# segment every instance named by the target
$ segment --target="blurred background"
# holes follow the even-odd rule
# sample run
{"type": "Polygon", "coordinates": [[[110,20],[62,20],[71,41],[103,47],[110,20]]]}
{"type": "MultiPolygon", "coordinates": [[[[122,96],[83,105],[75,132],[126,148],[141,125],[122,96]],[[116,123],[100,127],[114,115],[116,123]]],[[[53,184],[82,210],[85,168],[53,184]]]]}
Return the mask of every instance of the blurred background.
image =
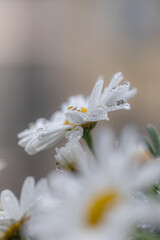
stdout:
{"type": "Polygon", "coordinates": [[[118,131],[127,123],[134,122],[144,134],[146,123],[154,123],[160,131],[160,95],[160,4],[160,0],[44,0],[0,0],[0,124],[0,158],[6,159],[9,166],[0,173],[0,191],[8,187],[18,194],[25,176],[32,175],[38,179],[44,176],[54,168],[54,148],[40,153],[34,156],[28,156],[17,144],[17,133],[26,128],[28,124],[40,117],[49,117],[54,111],[59,109],[61,103],[71,95],[82,93],[89,95],[99,74],[104,75],[106,84],[108,84],[112,75],[118,71],[122,71],[126,79],[139,89],[136,97],[130,101],[132,107],[131,111],[121,111],[110,114],[110,125],[118,131]]]}

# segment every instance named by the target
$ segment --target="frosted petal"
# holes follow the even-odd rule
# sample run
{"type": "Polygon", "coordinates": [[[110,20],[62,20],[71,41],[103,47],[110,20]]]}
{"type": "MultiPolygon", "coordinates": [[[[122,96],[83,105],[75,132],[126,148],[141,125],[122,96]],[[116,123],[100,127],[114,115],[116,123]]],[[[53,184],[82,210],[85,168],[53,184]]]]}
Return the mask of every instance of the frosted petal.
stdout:
{"type": "Polygon", "coordinates": [[[137,91],[137,88],[132,88],[132,89],[128,91],[125,95],[125,99],[127,100],[131,98],[136,95],[137,91]]]}
{"type": "Polygon", "coordinates": [[[58,133],[57,133],[49,136],[40,141],[36,138],[32,139],[30,142],[29,141],[25,147],[25,151],[30,155],[32,155],[36,154],[36,153],[55,145],[57,143],[64,137],[65,133],[65,131],[63,131],[58,133]]]}
{"type": "Polygon", "coordinates": [[[48,187],[47,180],[44,178],[41,179],[37,182],[35,194],[36,198],[41,197],[44,193],[48,191],[48,187]]]}
{"type": "Polygon", "coordinates": [[[100,76],[93,89],[89,99],[88,108],[87,112],[88,114],[91,113],[92,110],[96,107],[100,100],[102,90],[104,81],[103,82],[103,78],[104,77],[100,76]]]}
{"type": "Polygon", "coordinates": [[[77,125],[83,124],[84,122],[83,115],[86,115],[84,114],[79,112],[73,111],[70,111],[66,112],[65,116],[69,123],[77,125]]]}
{"type": "Polygon", "coordinates": [[[75,139],[79,140],[83,135],[83,128],[79,126],[76,127],[70,131],[67,131],[65,135],[65,136],[69,141],[73,140],[77,140],[75,139]]]}
{"type": "Polygon", "coordinates": [[[35,179],[32,177],[27,177],[24,182],[22,188],[20,197],[20,201],[21,211],[22,215],[26,213],[32,203],[34,199],[35,185],[35,179]]]}
{"type": "Polygon", "coordinates": [[[116,72],[118,73],[114,74],[109,85],[109,89],[111,89],[118,86],[118,85],[123,79],[124,78],[121,72],[116,72]]]}
{"type": "Polygon", "coordinates": [[[20,213],[20,207],[17,199],[15,195],[9,190],[4,190],[3,192],[2,190],[1,197],[1,202],[3,210],[7,212],[10,216],[11,218],[15,220],[19,220],[21,216],[20,213]]]}
{"type": "Polygon", "coordinates": [[[135,182],[134,183],[137,188],[143,188],[149,185],[152,185],[157,180],[159,180],[160,176],[160,162],[159,160],[156,160],[152,161],[145,165],[145,166],[135,180],[135,182]]]}

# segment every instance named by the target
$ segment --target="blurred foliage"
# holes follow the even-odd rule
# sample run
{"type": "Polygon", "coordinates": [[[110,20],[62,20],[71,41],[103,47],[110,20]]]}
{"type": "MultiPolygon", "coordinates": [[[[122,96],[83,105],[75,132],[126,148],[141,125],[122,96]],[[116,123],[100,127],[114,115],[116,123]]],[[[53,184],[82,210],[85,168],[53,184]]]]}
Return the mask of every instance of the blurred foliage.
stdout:
{"type": "Polygon", "coordinates": [[[154,157],[160,157],[160,137],[158,132],[156,128],[154,128],[156,127],[150,124],[148,124],[147,127],[147,131],[149,135],[150,139],[147,138],[149,137],[145,137],[145,140],[149,150],[154,157]]]}
{"type": "Polygon", "coordinates": [[[133,235],[132,235],[134,240],[160,240],[160,234],[156,233],[153,233],[143,229],[138,229],[134,231],[133,235]]]}

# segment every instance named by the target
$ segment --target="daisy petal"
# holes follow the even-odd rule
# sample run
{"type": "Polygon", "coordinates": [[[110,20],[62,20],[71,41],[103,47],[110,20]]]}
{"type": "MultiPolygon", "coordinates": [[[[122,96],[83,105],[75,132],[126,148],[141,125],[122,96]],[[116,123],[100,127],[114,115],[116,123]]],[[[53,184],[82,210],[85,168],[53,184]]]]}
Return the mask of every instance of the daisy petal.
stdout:
{"type": "Polygon", "coordinates": [[[56,134],[54,134],[40,141],[36,137],[26,144],[28,145],[25,146],[25,150],[29,155],[33,155],[45,149],[47,149],[52,146],[53,146],[63,138],[65,134],[65,131],[61,132],[60,132],[56,134]]]}
{"type": "Polygon", "coordinates": [[[124,103],[126,104],[117,105],[111,106],[113,107],[108,107],[108,112],[110,112],[118,110],[122,110],[122,109],[126,110],[130,110],[131,108],[129,103],[124,103]]]}
{"type": "Polygon", "coordinates": [[[105,104],[106,100],[107,97],[108,99],[108,95],[110,91],[114,88],[117,88],[119,83],[123,80],[123,76],[121,72],[119,72],[115,74],[112,78],[110,83],[108,87],[105,87],[104,91],[101,97],[101,103],[104,104],[105,104]]]}
{"type": "Polygon", "coordinates": [[[32,177],[27,177],[24,182],[22,188],[20,198],[21,214],[24,215],[26,211],[30,208],[30,206],[32,203],[34,197],[35,185],[35,179],[32,177]]]}
{"type": "Polygon", "coordinates": [[[116,72],[118,73],[114,74],[109,85],[109,90],[110,90],[115,87],[117,87],[119,83],[123,80],[124,76],[123,78],[122,72],[116,72]]]}
{"type": "Polygon", "coordinates": [[[145,187],[150,186],[155,183],[155,181],[159,180],[160,178],[160,160],[155,160],[153,161],[152,161],[145,165],[145,166],[140,172],[139,176],[136,177],[134,184],[136,187],[140,189],[145,187]]]}
{"type": "Polygon", "coordinates": [[[114,89],[110,91],[106,97],[106,98],[105,102],[106,106],[111,106],[115,105],[118,101],[122,100],[126,100],[125,98],[126,94],[129,90],[130,86],[130,83],[129,82],[125,82],[125,84],[121,85],[114,89]]]}
{"type": "Polygon", "coordinates": [[[20,215],[20,207],[17,199],[15,195],[9,190],[4,190],[3,192],[2,190],[1,197],[1,201],[3,210],[7,212],[10,216],[11,218],[15,220],[19,220],[21,216],[20,215]]]}
{"type": "Polygon", "coordinates": [[[87,113],[90,114],[95,107],[96,107],[99,102],[101,95],[102,90],[104,81],[102,76],[101,75],[98,79],[98,80],[95,85],[90,96],[89,100],[87,113]]]}
{"type": "Polygon", "coordinates": [[[109,120],[107,113],[108,108],[107,107],[102,105],[103,106],[99,106],[95,107],[93,111],[92,112],[92,116],[90,117],[90,121],[96,121],[105,120],[109,120]]]}
{"type": "Polygon", "coordinates": [[[69,141],[73,140],[77,140],[75,139],[79,140],[83,135],[83,128],[79,126],[76,127],[70,131],[67,131],[65,135],[65,136],[69,141]]]}
{"type": "Polygon", "coordinates": [[[44,141],[42,140],[50,136],[58,133],[70,128],[71,127],[67,125],[63,125],[61,126],[55,126],[52,128],[53,127],[46,129],[48,128],[42,128],[38,129],[36,133],[37,135],[37,137],[39,141],[44,141]]]}
{"type": "Polygon", "coordinates": [[[45,178],[41,178],[43,179],[40,179],[37,183],[35,191],[36,197],[36,198],[41,197],[44,193],[48,191],[48,187],[47,180],[45,178]]]}
{"type": "Polygon", "coordinates": [[[128,91],[125,95],[125,99],[127,100],[135,96],[137,92],[137,88],[132,88],[132,89],[128,91]]]}
{"type": "Polygon", "coordinates": [[[85,114],[75,111],[67,111],[65,114],[65,116],[69,123],[79,125],[84,123],[85,122],[83,118],[83,115],[85,114]]]}

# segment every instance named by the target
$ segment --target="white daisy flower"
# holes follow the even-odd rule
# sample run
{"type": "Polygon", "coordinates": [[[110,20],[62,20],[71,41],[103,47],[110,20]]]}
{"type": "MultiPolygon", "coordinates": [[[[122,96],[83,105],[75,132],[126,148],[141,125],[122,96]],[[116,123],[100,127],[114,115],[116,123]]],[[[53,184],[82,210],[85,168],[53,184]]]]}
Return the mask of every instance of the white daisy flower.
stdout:
{"type": "Polygon", "coordinates": [[[96,154],[98,159],[101,163],[102,164],[106,165],[106,161],[110,164],[118,164],[122,166],[122,163],[113,159],[116,159],[115,155],[116,157],[123,155],[123,159],[124,163],[125,164],[129,166],[137,165],[141,165],[146,162],[154,159],[153,158],[153,157],[150,153],[144,141],[144,137],[140,134],[137,128],[133,125],[128,125],[123,129],[121,133],[118,141],[116,140],[114,131],[110,128],[109,127],[101,126],[98,130],[95,135],[94,142],[94,146],[96,154]]]}
{"type": "Polygon", "coordinates": [[[39,180],[35,186],[35,179],[32,177],[27,177],[24,182],[21,191],[20,198],[19,202],[18,200],[14,193],[9,190],[5,190],[1,192],[1,198],[2,210],[0,213],[0,229],[3,234],[2,235],[4,240],[11,239],[12,236],[18,236],[20,233],[20,229],[23,223],[24,223],[29,220],[34,216],[35,216],[39,213],[39,209],[37,208],[37,204],[41,201],[44,196],[48,191],[48,189],[47,182],[45,178],[39,180]]]}
{"type": "MultiPolygon", "coordinates": [[[[50,179],[54,196],[61,196],[61,201],[58,205],[54,206],[42,217],[32,220],[29,231],[39,240],[48,239],[66,240],[79,239],[87,240],[90,239],[100,239],[105,240],[110,239],[117,240],[117,235],[121,240],[122,229],[126,233],[128,229],[139,223],[143,220],[145,220],[147,206],[150,212],[152,207],[154,207],[153,203],[148,201],[144,202],[142,196],[139,201],[135,201],[136,193],[140,191],[150,183],[150,184],[160,176],[160,171],[156,170],[160,167],[160,163],[151,162],[153,163],[145,168],[145,171],[138,171],[136,176],[131,175],[131,179],[125,171],[123,175],[119,176],[113,172],[107,171],[103,169],[96,171],[86,179],[86,177],[80,180],[78,177],[69,177],[69,175],[64,173],[62,183],[60,183],[61,179],[59,177],[58,187],[54,188],[53,189],[55,177],[50,179]],[[64,188],[72,178],[73,184],[69,184],[71,188],[69,192],[64,191],[64,188]],[[130,217],[134,215],[134,219],[130,217]],[[156,176],[152,177],[154,173],[156,176]]],[[[156,220],[160,218],[155,216],[156,220]]],[[[157,212],[159,216],[159,209],[157,212]]]]}
{"type": "Polygon", "coordinates": [[[135,126],[128,126],[123,129],[119,141],[115,140],[114,132],[109,128],[104,127],[100,127],[96,133],[96,136],[94,146],[95,152],[97,156],[97,160],[95,157],[87,148],[83,149],[79,141],[77,140],[67,142],[65,146],[60,148],[56,148],[57,155],[55,155],[57,168],[59,170],[66,170],[78,172],[82,174],[86,173],[93,170],[95,168],[100,167],[97,165],[103,166],[101,165],[107,166],[116,164],[118,170],[123,167],[128,167],[133,170],[133,167],[141,166],[144,163],[148,161],[153,160],[153,158],[146,146],[142,137],[138,132],[135,126]],[[123,156],[123,162],[114,160],[120,157],[117,156],[123,156]]]}
{"type": "MultiPolygon", "coordinates": [[[[119,146],[111,150],[106,155],[106,151],[99,152],[99,159],[103,158],[89,171],[84,174],[71,174],[64,172],[63,175],[55,174],[51,175],[49,179],[51,190],[53,194],[53,198],[61,198],[59,205],[53,205],[45,215],[33,221],[30,226],[30,231],[36,239],[45,239],[70,240],[74,239],[78,240],[82,239],[85,240],[96,239],[107,240],[128,239],[131,229],[144,221],[149,221],[149,217],[151,210],[155,210],[151,217],[151,221],[160,224],[159,214],[160,210],[157,206],[157,203],[152,201],[142,192],[152,185],[156,180],[160,178],[160,162],[158,159],[153,161],[147,161],[143,165],[139,159],[142,154],[136,154],[136,147],[131,149],[131,145],[134,141],[128,136],[125,148],[123,140],[119,146]]],[[[76,162],[80,161],[80,157],[87,159],[77,148],[73,147],[75,151],[76,162]],[[77,157],[78,151],[81,156],[77,157]]],[[[126,137],[126,128],[121,137],[124,141],[126,137]]],[[[62,153],[65,155],[64,147],[62,153]]],[[[71,155],[66,154],[67,157],[71,155]]]]}
{"type": "Polygon", "coordinates": [[[51,117],[50,121],[43,119],[38,120],[35,124],[33,124],[26,130],[18,134],[19,141],[18,144],[23,147],[27,153],[31,155],[55,145],[58,142],[65,136],[68,140],[72,140],[76,138],[80,139],[83,135],[84,130],[88,129],[92,129],[98,121],[105,120],[109,120],[108,116],[108,112],[122,109],[129,110],[131,105],[126,101],[135,95],[137,91],[136,88],[130,89],[130,82],[125,82],[121,85],[118,84],[124,79],[122,73],[116,73],[113,77],[108,87],[106,87],[102,94],[103,82],[104,82],[102,77],[99,77],[94,87],[90,96],[86,98],[82,95],[74,96],[69,98],[68,102],[62,104],[61,111],[57,112],[51,117]]]}

